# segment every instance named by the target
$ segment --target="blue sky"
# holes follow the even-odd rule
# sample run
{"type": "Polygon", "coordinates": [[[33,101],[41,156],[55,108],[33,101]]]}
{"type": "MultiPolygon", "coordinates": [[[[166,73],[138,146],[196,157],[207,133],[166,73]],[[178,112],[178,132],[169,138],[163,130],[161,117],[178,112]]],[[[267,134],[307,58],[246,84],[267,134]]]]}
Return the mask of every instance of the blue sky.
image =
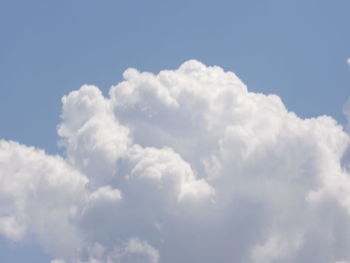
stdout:
{"type": "MultiPolygon", "coordinates": [[[[61,97],[85,84],[95,84],[106,94],[111,86],[122,80],[122,73],[126,68],[134,67],[142,71],[158,72],[163,69],[174,69],[188,59],[196,59],[207,65],[218,65],[226,70],[235,72],[251,91],[278,94],[289,110],[302,117],[313,117],[324,114],[332,116],[340,123],[345,123],[342,107],[350,95],[350,72],[346,61],[350,56],[350,2],[346,0],[327,1],[323,0],[222,0],[215,1],[201,0],[174,1],[160,0],[135,1],[105,0],[48,0],[0,0],[0,90],[0,138],[17,141],[26,145],[33,145],[52,153],[62,152],[57,146],[57,125],[60,121],[61,97]]],[[[13,244],[0,240],[0,261],[13,262],[23,262],[23,258],[32,257],[34,262],[47,262],[47,258],[33,244],[12,248],[13,244]]]]}

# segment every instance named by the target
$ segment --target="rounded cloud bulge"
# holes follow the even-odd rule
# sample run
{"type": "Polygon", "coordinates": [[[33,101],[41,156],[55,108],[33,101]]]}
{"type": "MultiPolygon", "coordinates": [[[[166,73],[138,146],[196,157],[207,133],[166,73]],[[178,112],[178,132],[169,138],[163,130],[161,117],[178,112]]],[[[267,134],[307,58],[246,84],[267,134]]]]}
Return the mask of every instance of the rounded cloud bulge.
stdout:
{"type": "MultiPolygon", "coordinates": [[[[330,116],[303,119],[287,109],[278,96],[250,92],[236,75],[217,66],[207,66],[196,60],[189,60],[175,70],[164,70],[156,74],[129,69],[123,73],[124,80],[111,88],[107,97],[95,86],[85,85],[63,97],[61,122],[58,126],[58,133],[64,152],[63,156],[52,156],[39,149],[4,140],[0,140],[0,235],[15,242],[38,240],[43,250],[53,257],[51,263],[111,263],[244,262],[350,262],[350,186],[349,133],[330,116]]],[[[344,113],[349,116],[349,106],[344,106],[344,113]]]]}

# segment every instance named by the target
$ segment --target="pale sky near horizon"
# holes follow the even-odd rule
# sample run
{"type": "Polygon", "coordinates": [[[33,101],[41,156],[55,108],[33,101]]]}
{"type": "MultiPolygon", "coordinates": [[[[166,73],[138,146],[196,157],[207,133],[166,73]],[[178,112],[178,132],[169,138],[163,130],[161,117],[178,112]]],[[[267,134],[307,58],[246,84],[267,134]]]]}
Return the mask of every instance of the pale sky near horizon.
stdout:
{"type": "MultiPolygon", "coordinates": [[[[187,60],[195,59],[209,66],[217,65],[225,70],[234,72],[247,86],[249,91],[266,94],[278,94],[287,108],[301,118],[309,118],[327,114],[345,126],[346,120],[343,114],[343,107],[350,95],[350,71],[347,62],[350,57],[350,1],[344,0],[329,1],[323,0],[222,0],[215,1],[201,0],[174,1],[160,0],[137,1],[133,0],[63,0],[57,1],[31,0],[0,0],[0,139],[12,140],[28,146],[34,146],[53,154],[62,154],[63,150],[58,147],[57,125],[61,122],[62,97],[86,84],[97,85],[107,97],[110,87],[122,81],[122,73],[129,67],[156,74],[163,69],[174,70],[187,60]]],[[[47,262],[52,259],[37,243],[35,235],[30,235],[22,242],[18,243],[0,237],[0,262],[47,262]]]]}

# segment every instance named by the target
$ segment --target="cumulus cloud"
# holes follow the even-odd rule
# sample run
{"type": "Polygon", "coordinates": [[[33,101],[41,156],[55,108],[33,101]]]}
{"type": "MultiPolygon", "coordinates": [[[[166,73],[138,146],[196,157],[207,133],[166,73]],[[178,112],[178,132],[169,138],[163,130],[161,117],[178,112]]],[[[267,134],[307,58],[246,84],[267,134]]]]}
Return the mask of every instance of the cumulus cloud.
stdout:
{"type": "MultiPolygon", "coordinates": [[[[350,261],[350,185],[349,136],[335,120],[327,115],[304,120],[287,110],[278,96],[250,92],[235,74],[216,66],[210,67],[191,59],[175,70],[165,70],[155,74],[129,69],[124,72],[124,80],[111,88],[106,98],[97,87],[85,85],[62,98],[62,121],[58,126],[60,143],[65,150],[64,156],[50,156],[41,150],[5,140],[0,140],[0,235],[19,243],[35,238],[52,257],[52,263],[78,262],[82,263],[143,262],[155,263],[202,262],[344,262],[350,261]]],[[[343,111],[350,118],[348,104],[343,111]]]]}

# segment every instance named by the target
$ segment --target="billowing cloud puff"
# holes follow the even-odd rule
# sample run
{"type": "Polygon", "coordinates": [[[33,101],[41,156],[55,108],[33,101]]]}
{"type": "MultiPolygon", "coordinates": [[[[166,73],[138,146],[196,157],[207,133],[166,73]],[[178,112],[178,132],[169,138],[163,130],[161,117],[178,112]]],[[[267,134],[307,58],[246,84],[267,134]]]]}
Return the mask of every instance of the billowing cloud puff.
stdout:
{"type": "MultiPolygon", "coordinates": [[[[250,92],[234,73],[225,71],[219,67],[208,67],[197,61],[192,60],[186,62],[176,70],[165,70],[156,75],[131,69],[124,71],[124,81],[111,88],[107,98],[96,86],[84,86],[62,98],[62,122],[58,127],[60,143],[65,149],[65,156],[50,156],[40,150],[4,140],[0,141],[0,234],[16,242],[35,238],[52,257],[52,263],[110,263],[147,262],[151,263],[204,262],[346,262],[350,260],[350,163],[349,136],[337,122],[327,115],[304,120],[287,110],[278,96],[250,92]]],[[[350,118],[350,112],[348,104],[343,112],[350,118]]]]}

